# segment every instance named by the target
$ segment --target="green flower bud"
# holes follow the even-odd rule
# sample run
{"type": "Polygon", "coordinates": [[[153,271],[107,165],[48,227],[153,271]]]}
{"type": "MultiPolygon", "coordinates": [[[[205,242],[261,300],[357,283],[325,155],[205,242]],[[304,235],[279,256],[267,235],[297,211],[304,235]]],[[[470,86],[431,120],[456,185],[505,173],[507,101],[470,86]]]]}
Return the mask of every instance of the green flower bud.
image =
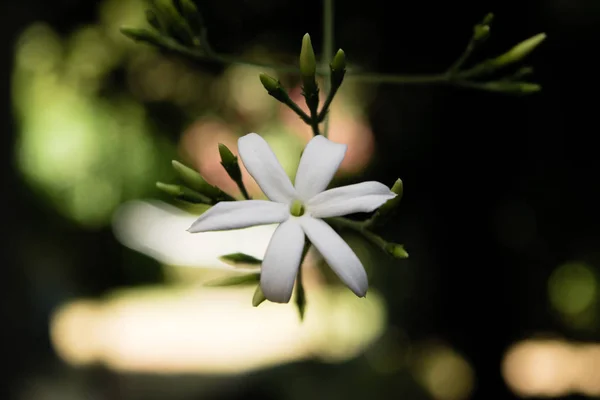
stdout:
{"type": "Polygon", "coordinates": [[[225,144],[219,143],[219,151],[221,158],[221,164],[227,172],[230,177],[236,182],[242,182],[242,176],[238,161],[236,155],[235,157],[225,144]]]}
{"type": "Polygon", "coordinates": [[[335,55],[330,65],[332,71],[342,71],[346,69],[346,59],[345,52],[341,49],[339,49],[335,55]]]}
{"type": "Polygon", "coordinates": [[[391,243],[386,246],[386,250],[389,254],[395,258],[397,258],[404,259],[409,257],[409,253],[405,250],[403,245],[391,243]]]}
{"type": "Polygon", "coordinates": [[[473,36],[473,40],[480,43],[484,41],[489,37],[490,33],[490,26],[488,25],[475,25],[474,30],[473,36]]]}
{"type": "Polygon", "coordinates": [[[269,94],[277,100],[285,104],[289,104],[290,100],[289,96],[279,81],[263,73],[259,75],[262,84],[269,94]]]}
{"type": "Polygon", "coordinates": [[[196,17],[198,13],[198,10],[196,6],[193,1],[189,0],[179,0],[178,3],[179,8],[182,15],[183,16],[187,18],[192,17],[196,17]]]}
{"type": "Polygon", "coordinates": [[[204,24],[202,16],[193,1],[189,0],[176,0],[175,5],[177,9],[180,14],[186,21],[194,34],[201,35],[204,24]]]}
{"type": "Polygon", "coordinates": [[[392,188],[391,187],[391,191],[397,196],[389,200],[380,207],[377,211],[373,218],[377,220],[381,221],[381,217],[388,215],[392,211],[397,207],[401,200],[403,195],[403,183],[401,179],[397,179],[392,188]]]}
{"type": "Polygon", "coordinates": [[[509,93],[514,94],[528,94],[535,93],[541,91],[541,85],[535,83],[514,81],[499,81],[495,82],[489,82],[484,84],[483,88],[490,91],[499,92],[509,93]]]}
{"type": "Polygon", "coordinates": [[[183,21],[177,10],[172,0],[151,0],[151,3],[157,11],[159,16],[163,18],[166,22],[183,21]]]}
{"type": "Polygon", "coordinates": [[[183,200],[192,203],[204,203],[206,204],[211,203],[211,199],[186,187],[178,185],[162,183],[163,182],[157,182],[156,185],[157,188],[167,194],[180,200],[183,200]]]}
{"type": "Polygon", "coordinates": [[[310,35],[307,33],[303,36],[300,57],[300,70],[302,75],[308,77],[314,77],[316,73],[316,60],[314,50],[311,41],[310,35]]]}
{"type": "Polygon", "coordinates": [[[300,55],[300,71],[304,85],[304,92],[310,95],[317,91],[317,87],[315,78],[316,72],[316,60],[314,51],[309,34],[307,33],[303,37],[300,55]]]}
{"type": "Polygon", "coordinates": [[[334,94],[341,85],[345,75],[346,71],[346,61],[345,52],[340,48],[335,55],[330,65],[331,73],[330,79],[331,83],[331,89],[334,94]]]}
{"type": "Polygon", "coordinates": [[[155,12],[152,10],[148,9],[147,11],[146,9],[146,19],[149,24],[158,31],[162,33],[163,31],[164,33],[164,28],[155,12]]]}
{"type": "Polygon", "coordinates": [[[528,55],[547,38],[545,33],[541,33],[532,37],[521,42],[505,53],[496,58],[491,61],[494,66],[502,66],[518,62],[520,61],[528,55]]]}
{"type": "Polygon", "coordinates": [[[381,206],[377,210],[372,216],[372,217],[365,221],[365,225],[368,227],[378,226],[385,222],[382,217],[386,216],[393,212],[402,199],[403,191],[403,183],[401,179],[397,179],[392,188],[391,187],[391,191],[397,195],[385,203],[381,206]]]}
{"type": "MultiPolygon", "coordinates": [[[[264,88],[267,90],[268,94],[277,100],[286,105],[299,116],[302,120],[308,124],[312,123],[309,118],[291,99],[288,94],[279,81],[273,78],[268,75],[263,73],[263,74],[258,75],[264,88]]],[[[318,101],[318,96],[316,96],[316,97],[318,101]]]]}
{"type": "Polygon", "coordinates": [[[219,143],[218,146],[221,159],[224,166],[230,166],[237,165],[237,158],[225,144],[219,143]]]}
{"type": "Polygon", "coordinates": [[[185,19],[181,16],[171,0],[153,0],[152,3],[160,20],[165,24],[167,31],[171,37],[186,45],[194,44],[194,36],[190,30],[185,19]]]}
{"type": "Polygon", "coordinates": [[[397,181],[396,181],[391,189],[392,192],[396,194],[397,194],[397,197],[395,199],[401,198],[403,194],[403,183],[401,179],[397,179],[397,181]]]}
{"type": "Polygon", "coordinates": [[[223,164],[228,165],[238,164],[237,163],[237,156],[236,158],[230,150],[229,150],[227,146],[219,142],[218,146],[221,159],[223,164]]]}
{"type": "Polygon", "coordinates": [[[534,70],[533,67],[527,66],[519,69],[516,73],[511,76],[511,79],[516,80],[524,78],[529,76],[533,74],[534,70]]]}
{"type": "Polygon", "coordinates": [[[172,160],[172,166],[178,174],[181,179],[188,187],[213,199],[218,199],[222,197],[224,193],[216,187],[209,184],[199,173],[179,162],[175,160],[172,160]]]}
{"type": "Polygon", "coordinates": [[[176,197],[181,195],[182,193],[180,186],[171,184],[168,184],[160,182],[156,182],[156,187],[160,190],[172,196],[176,197]]]}
{"type": "Polygon", "coordinates": [[[488,27],[492,23],[494,18],[494,14],[492,13],[488,13],[483,19],[481,23],[481,25],[488,25],[488,27]]]}
{"type": "Polygon", "coordinates": [[[515,82],[518,84],[518,88],[521,93],[533,93],[541,91],[542,89],[541,85],[533,83],[525,82],[515,82]]]}
{"type": "Polygon", "coordinates": [[[274,78],[273,78],[266,74],[262,73],[259,76],[261,82],[266,90],[270,93],[279,90],[281,87],[279,81],[274,78]]]}

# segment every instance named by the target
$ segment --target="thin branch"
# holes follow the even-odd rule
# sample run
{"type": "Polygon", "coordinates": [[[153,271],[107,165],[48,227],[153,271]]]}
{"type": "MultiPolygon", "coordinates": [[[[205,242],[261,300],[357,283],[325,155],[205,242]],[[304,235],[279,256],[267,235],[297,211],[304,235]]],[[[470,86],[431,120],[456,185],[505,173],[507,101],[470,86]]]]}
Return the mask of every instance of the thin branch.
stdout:
{"type": "Polygon", "coordinates": [[[404,246],[399,244],[388,242],[378,235],[368,229],[367,221],[360,222],[351,220],[343,217],[334,217],[325,219],[331,226],[340,230],[351,230],[361,235],[368,241],[379,248],[387,254],[395,258],[407,258],[408,254],[404,248],[404,246]]]}
{"type": "MultiPolygon", "coordinates": [[[[395,74],[367,73],[349,68],[346,74],[346,78],[357,82],[383,84],[410,85],[441,84],[490,91],[500,91],[475,82],[470,82],[474,78],[488,75],[495,69],[484,61],[470,69],[451,74],[445,72],[433,74],[409,75],[395,74]]],[[[233,56],[216,53],[210,49],[202,47],[187,47],[172,39],[151,31],[140,29],[121,28],[122,33],[135,40],[152,44],[164,50],[184,56],[196,61],[210,62],[228,65],[243,65],[269,69],[284,73],[300,73],[299,68],[294,66],[279,64],[271,64],[243,59],[233,56]]],[[[317,75],[327,77],[330,72],[328,67],[318,66],[316,71],[317,75]]]]}
{"type": "MultiPolygon", "coordinates": [[[[254,61],[217,53],[211,50],[208,52],[203,48],[191,48],[181,44],[172,39],[147,30],[123,28],[121,31],[126,35],[134,40],[148,43],[159,47],[164,50],[184,56],[197,61],[210,62],[227,65],[242,65],[274,70],[278,72],[300,74],[299,68],[295,66],[280,64],[274,64],[254,61]]],[[[418,75],[403,75],[370,73],[354,72],[351,68],[347,70],[346,79],[352,79],[355,81],[371,83],[414,84],[437,83],[449,80],[444,74],[418,75]]],[[[329,73],[329,67],[318,66],[316,71],[319,76],[324,76],[329,73]]]]}
{"type": "Polygon", "coordinates": [[[387,247],[388,243],[384,239],[370,231],[366,229],[366,226],[364,222],[360,222],[341,217],[335,217],[326,219],[327,222],[338,229],[342,229],[351,230],[362,235],[370,242],[383,250],[387,252],[387,247]]]}
{"type": "Polygon", "coordinates": [[[324,77],[323,89],[326,96],[326,103],[323,109],[326,114],[319,116],[319,120],[324,119],[323,137],[328,137],[329,119],[329,114],[327,111],[332,100],[334,94],[330,93],[331,89],[331,84],[330,79],[331,71],[328,67],[328,63],[332,61],[334,48],[334,0],[323,0],[323,44],[322,48],[323,54],[323,59],[322,61],[323,67],[326,71],[324,77]]]}
{"type": "Polygon", "coordinates": [[[336,94],[338,89],[336,88],[331,88],[329,92],[321,110],[317,118],[319,122],[325,121],[324,135],[326,138],[329,110],[332,102],[336,94]]]}

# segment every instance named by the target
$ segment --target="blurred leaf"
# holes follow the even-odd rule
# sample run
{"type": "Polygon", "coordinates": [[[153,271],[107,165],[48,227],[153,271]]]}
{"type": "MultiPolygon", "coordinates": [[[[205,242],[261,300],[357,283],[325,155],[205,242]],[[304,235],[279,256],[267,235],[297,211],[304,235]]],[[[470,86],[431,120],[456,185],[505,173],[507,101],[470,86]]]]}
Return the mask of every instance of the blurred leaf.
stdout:
{"type": "Polygon", "coordinates": [[[154,45],[161,46],[161,41],[160,36],[148,30],[144,29],[126,27],[122,27],[120,30],[122,34],[136,41],[149,43],[154,45]]]}
{"type": "Polygon", "coordinates": [[[298,311],[301,322],[304,318],[306,306],[306,300],[305,293],[302,281],[302,280],[300,273],[297,279],[297,291],[295,301],[298,311]]]}
{"type": "Polygon", "coordinates": [[[247,274],[245,275],[233,276],[222,278],[216,279],[205,283],[205,286],[212,287],[218,287],[235,286],[242,285],[257,284],[260,280],[260,274],[247,274]]]}
{"type": "Polygon", "coordinates": [[[196,216],[199,216],[208,210],[212,207],[212,205],[199,203],[192,203],[179,199],[175,199],[177,204],[180,208],[185,210],[196,216]]]}
{"type": "Polygon", "coordinates": [[[266,299],[259,284],[256,289],[252,299],[252,303],[253,307],[256,307],[263,303],[266,299]]]}
{"type": "Polygon", "coordinates": [[[223,262],[236,267],[261,266],[262,261],[252,256],[242,253],[233,253],[231,254],[225,255],[219,258],[223,262]]]}
{"type": "Polygon", "coordinates": [[[211,199],[204,195],[195,191],[184,186],[172,184],[168,184],[161,182],[156,182],[156,187],[163,192],[178,199],[186,201],[194,204],[203,203],[207,204],[211,203],[211,199]]]}

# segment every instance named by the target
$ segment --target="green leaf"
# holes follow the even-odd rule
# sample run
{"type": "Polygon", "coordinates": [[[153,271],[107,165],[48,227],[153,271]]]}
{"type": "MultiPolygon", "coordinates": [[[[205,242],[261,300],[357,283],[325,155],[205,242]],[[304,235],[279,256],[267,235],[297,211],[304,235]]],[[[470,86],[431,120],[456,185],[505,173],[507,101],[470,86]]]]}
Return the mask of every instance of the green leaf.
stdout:
{"type": "Polygon", "coordinates": [[[261,265],[262,261],[252,256],[242,253],[231,253],[233,254],[228,254],[220,257],[219,259],[224,262],[235,267],[257,266],[261,265]]]}
{"type": "Polygon", "coordinates": [[[256,307],[263,303],[266,299],[259,284],[255,291],[252,299],[252,303],[253,307],[256,307]]]}
{"type": "Polygon", "coordinates": [[[230,276],[223,278],[215,279],[205,283],[204,286],[213,287],[241,286],[242,285],[257,284],[260,280],[260,274],[247,274],[243,275],[230,276]]]}

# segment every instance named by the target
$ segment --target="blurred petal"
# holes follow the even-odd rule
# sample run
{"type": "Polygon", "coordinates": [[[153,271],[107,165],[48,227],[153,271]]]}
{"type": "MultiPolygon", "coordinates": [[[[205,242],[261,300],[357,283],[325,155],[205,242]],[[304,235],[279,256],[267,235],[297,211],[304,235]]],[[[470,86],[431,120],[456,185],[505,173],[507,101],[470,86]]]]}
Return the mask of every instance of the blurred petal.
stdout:
{"type": "Polygon", "coordinates": [[[346,285],[359,297],[364,297],[368,288],[368,279],[363,266],[359,259],[345,241],[326,223],[322,220],[306,216],[299,219],[301,225],[306,235],[310,241],[318,250],[331,268],[346,285]]]}
{"type": "Polygon", "coordinates": [[[255,133],[250,133],[238,139],[238,149],[244,165],[261,189],[270,200],[283,203],[289,203],[295,198],[296,192],[290,180],[268,144],[262,137],[255,133]]]}
{"type": "Polygon", "coordinates": [[[163,264],[197,268],[217,268],[231,270],[238,270],[218,259],[223,255],[234,253],[245,253],[261,259],[264,255],[277,224],[262,225],[238,230],[208,232],[201,235],[192,235],[186,231],[198,216],[166,203],[154,200],[150,201],[132,200],[121,205],[113,216],[113,232],[116,238],[125,246],[154,258],[163,264]]]}
{"type": "Polygon", "coordinates": [[[218,203],[202,214],[192,225],[187,231],[194,233],[212,231],[218,231],[244,228],[257,225],[261,225],[284,222],[289,216],[289,210],[287,206],[282,204],[264,200],[250,200],[246,201],[240,201],[222,202],[218,203]]]}
{"type": "Polygon", "coordinates": [[[272,302],[283,303],[287,303],[290,299],[300,263],[305,240],[304,232],[296,219],[289,219],[277,228],[270,242],[264,257],[261,269],[261,288],[266,298],[272,302]]]}
{"type": "Polygon", "coordinates": [[[295,179],[295,185],[297,193],[301,200],[307,201],[317,194],[326,189],[339,167],[343,159],[347,149],[347,145],[335,143],[318,134],[307,144],[302,155],[295,179]]]}
{"type": "Polygon", "coordinates": [[[397,196],[387,186],[379,182],[373,181],[366,182],[335,188],[322,192],[310,199],[306,205],[311,215],[316,218],[323,218],[339,216],[360,212],[369,212],[373,211],[389,200],[397,196]]]}

